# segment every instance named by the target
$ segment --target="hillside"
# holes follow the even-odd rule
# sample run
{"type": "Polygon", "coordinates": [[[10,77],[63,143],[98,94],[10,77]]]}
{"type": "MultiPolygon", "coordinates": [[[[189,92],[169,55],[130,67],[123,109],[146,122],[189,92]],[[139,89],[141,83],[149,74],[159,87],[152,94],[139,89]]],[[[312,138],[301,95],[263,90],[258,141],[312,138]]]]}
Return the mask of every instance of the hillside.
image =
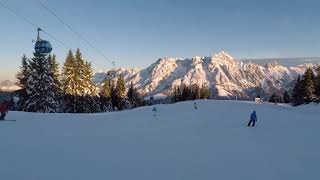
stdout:
{"type": "MultiPolygon", "coordinates": [[[[293,67],[285,67],[275,62],[267,64],[264,66],[258,65],[257,63],[237,60],[225,52],[221,52],[210,57],[195,57],[191,59],[186,59],[166,58],[160,59],[145,69],[127,69],[121,68],[116,71],[118,75],[124,76],[128,86],[132,83],[143,95],[154,95],[159,94],[170,95],[175,86],[198,84],[198,86],[206,85],[210,87],[214,98],[223,98],[232,99],[236,96],[243,99],[248,99],[258,95],[263,96],[268,96],[274,93],[282,93],[293,88],[293,82],[297,76],[305,71],[307,67],[315,68],[317,64],[304,64],[293,67]]],[[[94,79],[95,82],[99,84],[106,76],[105,73],[96,73],[94,79]]]]}
{"type": "Polygon", "coordinates": [[[319,107],[315,105],[303,106],[297,108],[268,104],[255,104],[251,102],[241,102],[204,100],[198,102],[199,110],[193,110],[193,101],[158,106],[158,117],[152,117],[151,107],[144,107],[128,111],[97,114],[40,114],[16,112],[9,112],[8,119],[16,119],[18,122],[0,122],[0,174],[2,179],[18,180],[23,179],[70,180],[104,179],[123,180],[133,179],[146,180],[162,180],[166,179],[175,180],[193,180],[197,179],[206,180],[218,179],[231,180],[284,180],[319,179],[318,167],[320,146],[318,138],[320,134],[319,107]],[[251,110],[256,110],[258,117],[258,126],[254,128],[245,127],[251,110]]]}

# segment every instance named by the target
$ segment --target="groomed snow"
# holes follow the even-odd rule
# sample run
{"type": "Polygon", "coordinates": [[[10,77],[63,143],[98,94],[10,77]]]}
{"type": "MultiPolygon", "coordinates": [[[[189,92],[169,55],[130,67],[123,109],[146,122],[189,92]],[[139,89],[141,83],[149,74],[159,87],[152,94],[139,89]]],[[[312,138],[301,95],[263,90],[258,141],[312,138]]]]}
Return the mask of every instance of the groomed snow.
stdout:
{"type": "Polygon", "coordinates": [[[9,180],[98,180],[102,179],[119,180],[211,180],[215,179],[224,180],[283,180],[320,179],[319,163],[320,159],[320,119],[320,107],[315,105],[295,108],[269,104],[256,104],[249,102],[219,101],[204,100],[197,101],[199,110],[193,110],[193,102],[186,102],[169,105],[157,105],[159,117],[153,117],[151,107],[145,107],[129,111],[100,114],[77,115],[67,114],[39,114],[15,112],[9,112],[7,119],[16,119],[18,122],[0,122],[0,179],[9,180]],[[256,110],[258,117],[258,126],[254,128],[246,127],[251,110],[256,110]]]}

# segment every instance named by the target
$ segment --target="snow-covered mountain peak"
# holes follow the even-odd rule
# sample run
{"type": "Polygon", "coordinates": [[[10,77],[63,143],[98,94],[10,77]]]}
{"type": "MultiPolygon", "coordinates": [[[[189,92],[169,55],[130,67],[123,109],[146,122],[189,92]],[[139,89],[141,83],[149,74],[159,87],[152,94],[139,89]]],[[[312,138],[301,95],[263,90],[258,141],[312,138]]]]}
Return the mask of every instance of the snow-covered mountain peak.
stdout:
{"type": "Polygon", "coordinates": [[[227,53],[223,51],[217,54],[213,54],[211,57],[211,63],[214,64],[218,64],[222,65],[227,64],[233,64],[237,63],[235,59],[230,55],[227,53]]]}
{"type": "Polygon", "coordinates": [[[218,59],[225,59],[234,60],[234,58],[229,54],[224,51],[222,51],[213,55],[212,56],[218,59]]]}

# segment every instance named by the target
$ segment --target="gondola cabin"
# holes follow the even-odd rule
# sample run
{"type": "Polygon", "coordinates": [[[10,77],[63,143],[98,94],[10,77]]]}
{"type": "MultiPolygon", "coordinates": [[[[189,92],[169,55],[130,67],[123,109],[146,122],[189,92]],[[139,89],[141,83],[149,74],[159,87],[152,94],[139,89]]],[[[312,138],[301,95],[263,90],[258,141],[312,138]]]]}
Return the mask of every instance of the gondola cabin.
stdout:
{"type": "Polygon", "coordinates": [[[38,33],[37,41],[36,41],[34,49],[35,49],[35,53],[40,54],[48,54],[52,51],[52,47],[49,41],[43,40],[41,39],[39,33],[40,35],[40,31],[43,31],[39,28],[37,29],[38,33]]]}

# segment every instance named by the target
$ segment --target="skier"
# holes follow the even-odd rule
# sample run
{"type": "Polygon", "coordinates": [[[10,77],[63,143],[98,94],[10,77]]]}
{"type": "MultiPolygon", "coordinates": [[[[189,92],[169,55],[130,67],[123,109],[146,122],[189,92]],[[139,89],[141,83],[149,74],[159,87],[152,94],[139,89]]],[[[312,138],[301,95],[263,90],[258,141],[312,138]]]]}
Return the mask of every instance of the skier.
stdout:
{"type": "Polygon", "coordinates": [[[153,116],[156,116],[157,114],[157,108],[155,107],[152,108],[153,116]]]}
{"type": "Polygon", "coordinates": [[[198,107],[198,106],[196,102],[194,102],[194,107],[197,111],[198,107]]]}
{"type": "Polygon", "coordinates": [[[250,116],[250,120],[248,124],[248,126],[252,125],[250,124],[253,123],[252,126],[253,127],[254,127],[256,122],[257,122],[257,118],[256,111],[253,111],[250,116]]]}
{"type": "Polygon", "coordinates": [[[4,101],[5,102],[0,103],[0,114],[1,112],[0,120],[4,120],[5,117],[8,112],[8,103],[4,101]]]}

